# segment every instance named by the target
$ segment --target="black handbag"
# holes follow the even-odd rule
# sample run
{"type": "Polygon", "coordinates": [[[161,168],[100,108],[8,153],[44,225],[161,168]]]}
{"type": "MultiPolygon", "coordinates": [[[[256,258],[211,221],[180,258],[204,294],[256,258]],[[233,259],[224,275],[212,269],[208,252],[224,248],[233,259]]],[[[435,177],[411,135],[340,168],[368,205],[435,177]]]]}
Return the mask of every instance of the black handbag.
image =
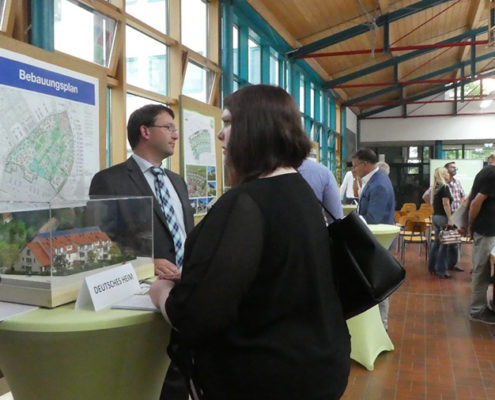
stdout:
{"type": "Polygon", "coordinates": [[[337,291],[342,304],[345,319],[348,319],[365,311],[379,303],[391,295],[401,285],[405,278],[405,270],[401,263],[385,248],[380,244],[371,231],[355,211],[351,213],[342,219],[335,219],[331,213],[326,210],[335,221],[327,226],[329,236],[333,270],[337,291]]]}

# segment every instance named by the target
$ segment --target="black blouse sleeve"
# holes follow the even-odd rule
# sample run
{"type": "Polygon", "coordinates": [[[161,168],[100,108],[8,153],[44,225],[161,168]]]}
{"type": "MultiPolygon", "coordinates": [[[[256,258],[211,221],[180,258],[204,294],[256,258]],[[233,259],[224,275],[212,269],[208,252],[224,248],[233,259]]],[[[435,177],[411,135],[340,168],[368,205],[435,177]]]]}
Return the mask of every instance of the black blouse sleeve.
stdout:
{"type": "Polygon", "coordinates": [[[244,193],[234,196],[226,195],[213,208],[191,235],[186,246],[186,256],[181,281],[172,290],[166,303],[167,314],[173,326],[189,341],[196,342],[203,340],[231,326],[238,317],[239,306],[255,278],[263,248],[263,219],[260,209],[251,197],[244,193]]]}

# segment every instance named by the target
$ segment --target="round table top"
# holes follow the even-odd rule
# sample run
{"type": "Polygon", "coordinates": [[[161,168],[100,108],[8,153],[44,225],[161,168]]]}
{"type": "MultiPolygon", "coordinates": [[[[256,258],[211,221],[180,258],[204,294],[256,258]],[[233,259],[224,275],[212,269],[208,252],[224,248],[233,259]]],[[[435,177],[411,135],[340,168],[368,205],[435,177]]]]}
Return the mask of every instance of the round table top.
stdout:
{"type": "Polygon", "coordinates": [[[74,309],[75,302],[51,309],[41,308],[34,311],[12,317],[7,320],[0,322],[0,330],[28,332],[74,332],[116,328],[144,323],[160,319],[164,320],[161,313],[149,311],[126,310],[118,309],[105,309],[98,311],[74,309]]]}
{"type": "Polygon", "coordinates": [[[398,234],[401,228],[395,225],[385,224],[368,224],[368,226],[373,233],[373,234],[377,235],[384,234],[398,234]]]}

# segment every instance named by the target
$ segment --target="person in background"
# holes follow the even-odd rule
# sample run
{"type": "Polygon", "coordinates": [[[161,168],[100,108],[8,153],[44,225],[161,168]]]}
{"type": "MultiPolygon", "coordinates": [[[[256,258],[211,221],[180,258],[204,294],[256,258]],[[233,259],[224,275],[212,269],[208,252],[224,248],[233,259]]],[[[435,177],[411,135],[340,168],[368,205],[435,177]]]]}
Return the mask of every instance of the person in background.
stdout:
{"type": "MultiPolygon", "coordinates": [[[[455,175],[457,174],[457,168],[454,162],[448,162],[443,166],[447,169],[450,176],[448,183],[449,188],[453,199],[451,205],[451,212],[454,213],[460,205],[465,197],[465,193],[459,180],[455,179],[455,175]]],[[[460,245],[458,244],[451,244],[448,248],[450,264],[448,266],[449,270],[459,271],[463,271],[463,269],[457,265],[459,259],[460,245]]]]}
{"type": "Polygon", "coordinates": [[[390,166],[384,161],[379,161],[377,164],[378,168],[388,176],[390,173],[390,166]]]}
{"type": "Polygon", "coordinates": [[[494,166],[495,164],[495,153],[493,153],[488,157],[487,161],[487,165],[491,165],[494,166]]]}
{"type": "Polygon", "coordinates": [[[357,203],[359,199],[359,195],[362,187],[361,180],[356,174],[352,165],[352,162],[348,162],[346,166],[350,169],[346,173],[342,182],[340,189],[340,198],[342,203],[347,204],[352,204],[357,203]]]}
{"type": "MultiPolygon", "coordinates": [[[[395,225],[394,215],[395,207],[395,197],[392,185],[389,177],[377,166],[378,160],[375,152],[368,148],[363,148],[356,152],[352,158],[352,164],[357,176],[360,176],[363,186],[361,192],[358,209],[359,214],[363,216],[368,224],[386,224],[395,225]]],[[[387,298],[379,304],[380,313],[385,329],[388,329],[389,299],[387,298]]]]}
{"type": "Polygon", "coordinates": [[[359,202],[359,214],[362,215],[369,224],[389,224],[394,225],[395,197],[391,182],[387,175],[377,167],[378,160],[376,154],[372,149],[364,148],[355,153],[352,158],[352,164],[357,176],[361,178],[362,186],[359,202]]]}
{"type": "MultiPolygon", "coordinates": [[[[125,162],[100,171],[92,178],[89,193],[92,198],[99,196],[153,196],[153,233],[155,274],[166,279],[179,280],[186,235],[194,225],[192,209],[188,197],[187,187],[181,176],[161,167],[163,160],[172,155],[179,136],[174,124],[174,113],[170,108],[157,104],[148,104],[134,111],[129,118],[127,128],[128,138],[133,154],[125,162]],[[162,200],[163,196],[169,197],[166,205],[162,200]]],[[[186,382],[175,364],[171,362],[160,398],[170,400],[186,400],[188,395],[186,382]]],[[[175,340],[172,334],[171,343],[175,340]]]]}
{"type": "Polygon", "coordinates": [[[190,363],[195,388],[207,399],[264,399],[276,400],[299,399],[339,399],[347,385],[350,363],[350,338],[333,281],[328,236],[321,208],[311,188],[296,170],[310,152],[310,143],[302,127],[297,106],[289,94],[281,88],[267,85],[250,85],[230,95],[224,101],[223,128],[218,135],[228,164],[233,174],[233,187],[219,199],[206,216],[188,236],[182,281],[158,280],[151,286],[150,293],[153,302],[178,332],[193,355],[194,363],[190,363]]]}
{"type": "Polygon", "coordinates": [[[488,286],[490,283],[490,253],[495,244],[495,165],[489,164],[482,169],[476,176],[471,191],[469,209],[469,230],[473,237],[473,244],[472,263],[473,267],[471,283],[471,294],[470,317],[471,320],[491,325],[495,324],[495,312],[488,310],[486,294],[488,286]]]}
{"type": "MultiPolygon", "coordinates": [[[[343,218],[343,210],[340,202],[339,191],[336,180],[332,172],[328,168],[317,162],[311,159],[306,158],[298,169],[299,172],[311,187],[320,202],[336,219],[343,218]]],[[[325,210],[325,215],[328,223],[332,223],[333,219],[325,210]]]]}
{"type": "Polygon", "coordinates": [[[433,199],[433,211],[432,222],[435,232],[435,239],[431,246],[428,264],[428,269],[430,274],[434,274],[441,278],[451,278],[451,276],[447,271],[450,264],[448,248],[450,245],[441,244],[439,240],[440,231],[447,225],[453,225],[451,209],[452,196],[448,184],[450,175],[446,168],[442,167],[437,167],[434,172],[433,199]]]}

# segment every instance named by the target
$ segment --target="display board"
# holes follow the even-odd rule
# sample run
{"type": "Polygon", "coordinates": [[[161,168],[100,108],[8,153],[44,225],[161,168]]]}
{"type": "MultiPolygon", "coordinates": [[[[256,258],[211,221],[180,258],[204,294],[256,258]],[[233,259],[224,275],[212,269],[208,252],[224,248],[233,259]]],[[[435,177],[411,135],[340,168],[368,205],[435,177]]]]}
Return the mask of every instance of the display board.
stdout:
{"type": "Polygon", "coordinates": [[[98,171],[99,161],[99,82],[97,78],[55,65],[24,54],[0,48],[0,140],[0,200],[16,200],[35,199],[39,201],[72,200],[86,197],[91,177],[98,171]]]}
{"type": "Polygon", "coordinates": [[[181,95],[179,101],[181,120],[181,142],[183,166],[183,174],[188,187],[189,198],[195,217],[204,215],[222,193],[223,189],[223,165],[221,145],[215,134],[221,129],[221,118],[222,110],[218,108],[181,95]]]}
{"type": "Polygon", "coordinates": [[[430,187],[433,182],[433,177],[435,169],[439,167],[443,167],[446,163],[451,162],[455,162],[457,167],[457,173],[454,178],[459,181],[463,187],[466,197],[470,192],[474,179],[476,175],[483,167],[483,160],[471,160],[457,159],[453,160],[437,159],[430,159],[430,187]]]}

